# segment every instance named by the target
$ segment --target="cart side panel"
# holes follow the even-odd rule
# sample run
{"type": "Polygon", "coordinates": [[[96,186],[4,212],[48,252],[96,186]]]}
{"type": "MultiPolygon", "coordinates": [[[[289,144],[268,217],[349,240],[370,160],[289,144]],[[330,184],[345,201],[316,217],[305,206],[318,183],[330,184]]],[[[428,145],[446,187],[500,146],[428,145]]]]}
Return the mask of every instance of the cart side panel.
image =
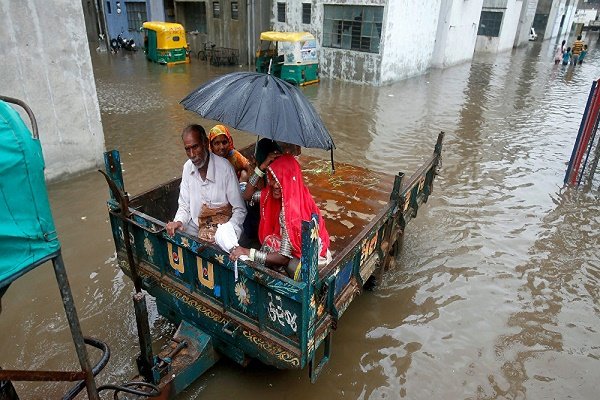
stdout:
{"type": "Polygon", "coordinates": [[[337,275],[335,283],[335,296],[337,297],[341,292],[349,283],[352,276],[353,269],[354,263],[354,259],[348,261],[341,267],[339,272],[337,275]]]}
{"type": "MultiPolygon", "coordinates": [[[[225,314],[230,314],[242,323],[266,332],[296,347],[299,345],[303,316],[303,303],[308,301],[305,293],[306,285],[284,278],[280,279],[264,271],[258,270],[240,261],[238,267],[238,276],[236,281],[234,266],[225,253],[209,245],[202,245],[186,236],[177,234],[173,238],[166,236],[160,226],[139,214],[134,214],[129,222],[130,240],[132,244],[136,262],[141,263],[150,269],[160,282],[169,285],[178,285],[191,295],[197,295],[202,299],[222,309],[225,314]]],[[[116,245],[121,254],[125,254],[125,247],[121,217],[112,212],[110,217],[116,245]]],[[[227,332],[219,332],[216,336],[226,340],[227,332]]],[[[121,265],[127,272],[129,266],[121,265]]]]}
{"type": "Polygon", "coordinates": [[[304,368],[305,364],[301,362],[298,349],[288,345],[277,339],[265,331],[259,331],[254,327],[241,321],[237,315],[226,312],[213,304],[206,303],[193,293],[189,293],[186,289],[151,274],[146,274],[145,266],[142,262],[141,272],[146,290],[155,297],[160,314],[172,322],[177,323],[184,320],[201,329],[214,339],[216,348],[233,360],[243,365],[247,362],[247,357],[255,358],[267,364],[286,369],[304,368]]]}

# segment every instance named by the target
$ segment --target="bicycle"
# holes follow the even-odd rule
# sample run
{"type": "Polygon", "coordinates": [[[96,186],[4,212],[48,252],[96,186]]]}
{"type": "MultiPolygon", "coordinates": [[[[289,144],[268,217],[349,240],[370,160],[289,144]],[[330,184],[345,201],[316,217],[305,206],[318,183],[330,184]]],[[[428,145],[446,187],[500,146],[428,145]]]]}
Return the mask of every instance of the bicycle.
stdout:
{"type": "Polygon", "coordinates": [[[209,61],[213,58],[214,54],[214,49],[217,45],[211,42],[205,42],[203,45],[203,49],[198,52],[197,59],[205,61],[209,61]]]}

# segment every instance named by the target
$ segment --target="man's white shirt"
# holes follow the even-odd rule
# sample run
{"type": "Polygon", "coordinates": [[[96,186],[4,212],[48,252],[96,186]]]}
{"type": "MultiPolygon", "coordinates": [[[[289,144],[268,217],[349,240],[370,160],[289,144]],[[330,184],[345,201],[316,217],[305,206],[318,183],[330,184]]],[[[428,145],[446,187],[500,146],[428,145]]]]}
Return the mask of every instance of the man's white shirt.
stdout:
{"type": "Polygon", "coordinates": [[[209,152],[209,162],[205,181],[202,179],[195,165],[189,160],[184,164],[178,202],[179,206],[174,219],[183,223],[185,231],[191,235],[198,236],[198,218],[203,203],[211,207],[218,207],[228,204],[232,206],[232,216],[230,220],[238,237],[241,235],[243,222],[247,213],[244,201],[242,197],[237,176],[233,167],[228,160],[209,152]]]}

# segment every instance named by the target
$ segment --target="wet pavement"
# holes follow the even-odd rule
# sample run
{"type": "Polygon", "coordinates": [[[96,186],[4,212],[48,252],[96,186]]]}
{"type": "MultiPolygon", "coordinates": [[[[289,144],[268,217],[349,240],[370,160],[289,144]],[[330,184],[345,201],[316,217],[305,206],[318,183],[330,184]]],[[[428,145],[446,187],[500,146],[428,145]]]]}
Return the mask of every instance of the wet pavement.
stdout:
{"type": "MultiPolygon", "coordinates": [[[[591,192],[563,188],[562,182],[592,80],[599,78],[600,54],[595,35],[589,38],[590,52],[583,66],[565,67],[553,63],[554,42],[530,43],[523,48],[498,55],[476,56],[472,62],[378,88],[328,80],[303,89],[322,116],[337,145],[336,159],[384,172],[413,172],[432,151],[438,131],[446,131],[441,174],[435,181],[433,194],[408,228],[399,267],[386,275],[384,285],[355,299],[334,333],[332,358],[316,385],[310,384],[306,371],[282,371],[254,363],[245,369],[223,359],[179,398],[183,399],[303,399],[309,398],[352,399],[487,399],[596,398],[600,351],[600,256],[600,204],[597,181],[591,192]]],[[[93,60],[107,148],[121,150],[126,190],[135,194],[180,174],[185,157],[180,141],[181,127],[192,122],[211,124],[182,109],[177,102],[208,78],[241,68],[212,67],[203,62],[169,68],[146,62],[141,54],[93,54],[93,60]]],[[[133,375],[137,341],[130,299],[134,285],[117,269],[106,209],[107,187],[100,174],[93,172],[49,187],[50,199],[84,333],[109,342],[113,355],[99,382],[121,383],[133,375]]],[[[50,264],[14,283],[4,297],[0,325],[0,364],[5,368],[72,368],[77,364],[50,264]]],[[[67,385],[17,384],[23,399],[58,398],[67,385]]],[[[153,336],[164,339],[173,328],[151,310],[153,336]]],[[[234,136],[238,148],[254,140],[254,136],[236,132],[234,136]]],[[[306,153],[327,159],[327,152],[315,150],[306,153]]]]}

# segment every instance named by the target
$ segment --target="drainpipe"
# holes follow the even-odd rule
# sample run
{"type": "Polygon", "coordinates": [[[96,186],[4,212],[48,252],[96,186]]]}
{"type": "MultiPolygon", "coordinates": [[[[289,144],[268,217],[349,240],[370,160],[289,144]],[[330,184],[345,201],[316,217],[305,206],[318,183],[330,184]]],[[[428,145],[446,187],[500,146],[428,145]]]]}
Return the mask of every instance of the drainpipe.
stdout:
{"type": "Polygon", "coordinates": [[[246,0],[246,4],[247,32],[247,61],[249,67],[251,64],[251,27],[250,29],[252,19],[250,11],[250,0],[246,0]]]}
{"type": "Polygon", "coordinates": [[[110,39],[107,24],[105,11],[104,6],[104,1],[98,0],[94,2],[96,10],[97,18],[98,18],[99,30],[103,31],[104,38],[104,42],[106,49],[106,51],[110,51],[110,39]]]}
{"type": "Polygon", "coordinates": [[[256,34],[255,21],[256,11],[255,4],[255,0],[251,0],[252,16],[253,16],[252,21],[251,40],[251,49],[254,51],[256,48],[255,36],[256,34]]]}

